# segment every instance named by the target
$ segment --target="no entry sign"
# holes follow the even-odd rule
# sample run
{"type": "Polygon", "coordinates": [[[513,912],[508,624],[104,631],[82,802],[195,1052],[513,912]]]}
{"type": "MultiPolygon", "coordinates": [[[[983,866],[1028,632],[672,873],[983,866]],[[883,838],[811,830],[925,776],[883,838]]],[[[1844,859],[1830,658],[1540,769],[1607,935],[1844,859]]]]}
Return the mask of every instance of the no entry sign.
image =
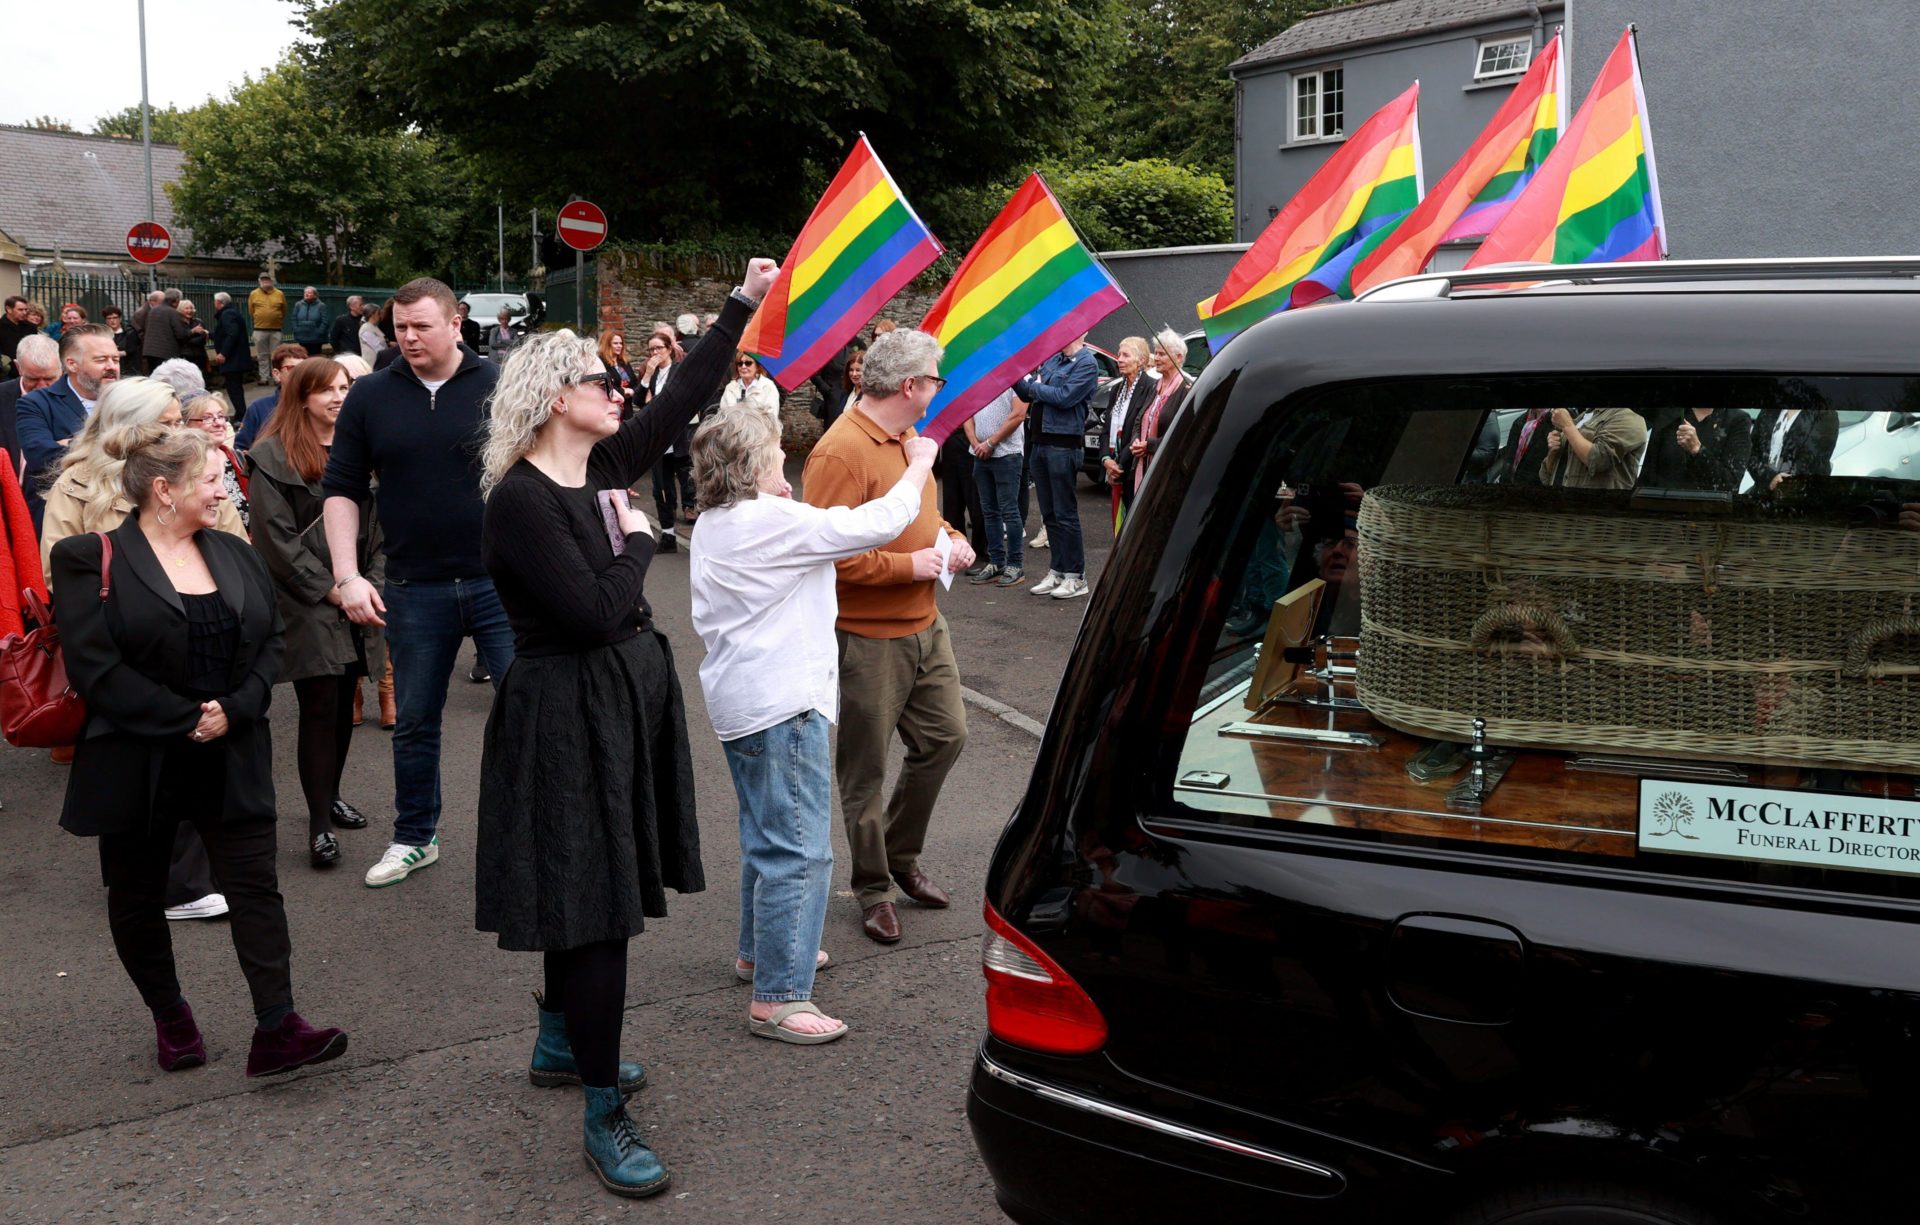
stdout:
{"type": "Polygon", "coordinates": [[[125,244],[131,257],[142,264],[152,265],[161,263],[170,253],[172,243],[170,233],[165,227],[154,221],[143,220],[130,227],[125,244]]]}
{"type": "Polygon", "coordinates": [[[608,229],[606,216],[601,208],[592,202],[581,200],[566,204],[558,213],[557,230],[559,239],[572,249],[585,252],[595,249],[605,241],[608,229]]]}

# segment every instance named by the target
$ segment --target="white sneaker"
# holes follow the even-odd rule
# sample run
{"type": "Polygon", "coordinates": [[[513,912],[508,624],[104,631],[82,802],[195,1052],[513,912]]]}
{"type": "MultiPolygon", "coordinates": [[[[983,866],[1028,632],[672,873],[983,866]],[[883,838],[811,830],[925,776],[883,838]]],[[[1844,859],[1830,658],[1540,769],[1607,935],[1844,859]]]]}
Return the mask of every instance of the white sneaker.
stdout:
{"type": "Polygon", "coordinates": [[[1053,599],[1071,599],[1087,595],[1090,589],[1083,577],[1071,575],[1067,575],[1050,593],[1053,599]]]}
{"type": "Polygon", "coordinates": [[[1029,589],[1032,595],[1043,596],[1047,595],[1058,587],[1063,580],[1064,576],[1050,569],[1045,578],[1029,589]]]}
{"type": "Polygon", "coordinates": [[[427,846],[416,847],[398,843],[391,843],[382,857],[365,875],[365,884],[371,888],[385,887],[406,879],[413,871],[434,864],[438,857],[438,839],[436,835],[427,846]]]}
{"type": "Polygon", "coordinates": [[[1035,548],[1050,548],[1046,529],[1043,527],[1034,538],[1029,541],[1029,546],[1035,548]]]}
{"type": "Polygon", "coordinates": [[[204,896],[196,900],[177,906],[165,908],[164,914],[167,919],[177,921],[215,918],[229,914],[229,906],[223,894],[215,892],[204,896]]]}

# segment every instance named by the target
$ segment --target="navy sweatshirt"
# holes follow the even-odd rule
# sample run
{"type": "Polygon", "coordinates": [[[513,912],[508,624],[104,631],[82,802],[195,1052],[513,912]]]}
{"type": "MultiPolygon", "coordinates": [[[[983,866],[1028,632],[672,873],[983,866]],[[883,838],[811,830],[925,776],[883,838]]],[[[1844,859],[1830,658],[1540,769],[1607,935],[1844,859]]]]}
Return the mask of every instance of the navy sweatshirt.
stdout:
{"type": "Polygon", "coordinates": [[[365,500],[375,474],[380,483],[377,512],[385,540],[388,579],[439,581],[483,577],[486,572],[481,560],[480,448],[484,445],[488,403],[500,368],[463,348],[460,366],[437,391],[430,391],[403,360],[356,380],[343,405],[322,483],[326,495],[365,500]]]}

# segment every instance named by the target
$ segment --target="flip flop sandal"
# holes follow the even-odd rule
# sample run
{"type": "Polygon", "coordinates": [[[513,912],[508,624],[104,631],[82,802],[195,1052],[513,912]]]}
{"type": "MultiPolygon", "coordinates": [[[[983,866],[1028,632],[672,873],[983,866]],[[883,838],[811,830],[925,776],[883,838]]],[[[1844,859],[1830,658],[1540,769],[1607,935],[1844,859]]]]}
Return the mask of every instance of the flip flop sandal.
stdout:
{"type": "MultiPolygon", "coordinates": [[[[734,975],[738,981],[751,984],[754,976],[753,967],[742,969],[738,958],[733,965],[734,975]]],[[[816,959],[816,973],[826,968],[832,964],[832,959],[826,950],[822,949],[817,952],[816,959]]]]}
{"type": "Polygon", "coordinates": [[[797,1001],[782,1005],[766,1021],[750,1018],[750,1031],[753,1035],[797,1045],[815,1045],[831,1042],[844,1036],[850,1031],[843,1021],[836,1029],[822,1033],[802,1033],[784,1027],[782,1022],[798,1013],[823,1014],[809,1001],[797,1001]]]}

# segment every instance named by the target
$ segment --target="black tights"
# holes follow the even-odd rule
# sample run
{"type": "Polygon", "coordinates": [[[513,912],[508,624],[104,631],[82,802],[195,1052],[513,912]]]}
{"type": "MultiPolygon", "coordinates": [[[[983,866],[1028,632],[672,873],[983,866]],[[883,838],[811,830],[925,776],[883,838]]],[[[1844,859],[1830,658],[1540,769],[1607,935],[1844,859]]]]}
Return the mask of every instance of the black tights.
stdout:
{"type": "Polygon", "coordinates": [[[333,803],[337,798],[352,735],[352,698],[361,678],[357,675],[305,677],[294,682],[298,713],[296,757],[300,782],[309,810],[309,838],[328,830],[333,803]]]}
{"type": "Polygon", "coordinates": [[[627,943],[625,939],[544,952],[545,984],[545,1009],[565,1013],[568,1038],[584,1086],[606,1088],[616,1086],[626,987],[627,943]]]}

